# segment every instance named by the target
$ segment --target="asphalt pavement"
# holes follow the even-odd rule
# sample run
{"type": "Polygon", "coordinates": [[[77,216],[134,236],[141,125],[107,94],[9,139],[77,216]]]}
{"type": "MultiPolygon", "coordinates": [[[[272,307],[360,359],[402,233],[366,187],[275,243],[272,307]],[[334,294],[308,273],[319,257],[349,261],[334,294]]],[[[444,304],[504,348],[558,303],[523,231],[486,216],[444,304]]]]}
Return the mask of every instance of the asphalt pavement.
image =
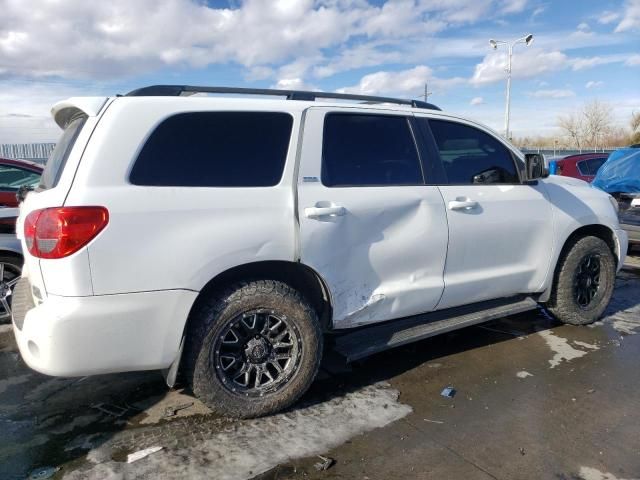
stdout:
{"type": "Polygon", "coordinates": [[[271,479],[547,479],[618,480],[640,478],[640,305],[640,260],[636,258],[619,274],[613,300],[604,319],[591,327],[563,326],[541,311],[504,318],[388,351],[349,366],[330,354],[310,392],[290,411],[262,419],[239,421],[219,417],[182,389],[167,390],[159,371],[69,379],[47,377],[31,371],[20,359],[8,327],[0,325],[0,479],[49,478],[82,479],[160,478],[271,479]]]}

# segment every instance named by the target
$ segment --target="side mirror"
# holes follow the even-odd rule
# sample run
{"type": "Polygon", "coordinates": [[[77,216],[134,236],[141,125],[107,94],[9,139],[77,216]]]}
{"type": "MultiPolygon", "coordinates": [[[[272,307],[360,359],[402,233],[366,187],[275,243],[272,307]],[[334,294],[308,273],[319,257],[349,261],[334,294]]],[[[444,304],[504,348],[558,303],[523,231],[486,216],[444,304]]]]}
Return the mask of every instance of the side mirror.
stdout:
{"type": "Polygon", "coordinates": [[[535,180],[541,178],[545,178],[549,176],[549,167],[548,163],[543,154],[529,153],[525,155],[525,165],[527,180],[535,180]]]}

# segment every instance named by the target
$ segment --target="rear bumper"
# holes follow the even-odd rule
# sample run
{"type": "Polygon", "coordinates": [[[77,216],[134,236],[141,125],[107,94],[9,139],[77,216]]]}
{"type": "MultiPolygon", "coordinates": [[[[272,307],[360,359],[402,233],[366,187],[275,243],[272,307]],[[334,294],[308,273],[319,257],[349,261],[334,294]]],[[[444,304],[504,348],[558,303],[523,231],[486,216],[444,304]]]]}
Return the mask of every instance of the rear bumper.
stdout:
{"type": "MultiPolygon", "coordinates": [[[[31,368],[42,373],[55,376],[80,376],[116,372],[167,368],[177,355],[186,320],[197,293],[183,290],[172,290],[101,296],[79,297],[48,296],[42,303],[26,310],[23,318],[14,318],[14,332],[22,357],[31,368]]],[[[14,312],[20,312],[21,308],[14,308],[14,312]]]]}

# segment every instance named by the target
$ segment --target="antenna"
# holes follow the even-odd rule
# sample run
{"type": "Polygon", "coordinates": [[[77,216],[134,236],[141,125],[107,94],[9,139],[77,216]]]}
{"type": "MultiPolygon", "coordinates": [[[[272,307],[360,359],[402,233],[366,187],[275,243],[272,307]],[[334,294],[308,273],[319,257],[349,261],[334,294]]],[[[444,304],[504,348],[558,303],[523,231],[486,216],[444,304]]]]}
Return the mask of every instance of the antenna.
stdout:
{"type": "Polygon", "coordinates": [[[418,96],[425,99],[423,100],[426,102],[428,102],[428,96],[433,94],[433,92],[429,92],[428,89],[428,85],[426,82],[424,88],[424,93],[421,95],[418,96]]]}

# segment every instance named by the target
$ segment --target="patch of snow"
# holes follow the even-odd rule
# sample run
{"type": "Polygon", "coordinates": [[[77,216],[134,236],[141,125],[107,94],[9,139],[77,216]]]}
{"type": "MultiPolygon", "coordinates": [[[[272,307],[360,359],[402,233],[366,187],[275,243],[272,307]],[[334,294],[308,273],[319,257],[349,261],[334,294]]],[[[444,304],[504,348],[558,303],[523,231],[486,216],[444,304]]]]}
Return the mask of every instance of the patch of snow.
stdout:
{"type": "Polygon", "coordinates": [[[632,335],[640,332],[640,282],[636,276],[630,277],[632,278],[617,281],[613,297],[602,320],[605,323],[611,324],[616,331],[629,335],[632,335]]]}
{"type": "Polygon", "coordinates": [[[588,349],[595,350],[599,350],[600,347],[596,344],[590,344],[585,342],[574,340],[573,342],[574,344],[588,349]]]}
{"type": "Polygon", "coordinates": [[[588,353],[588,351],[575,348],[569,344],[569,340],[556,335],[550,330],[543,331],[539,331],[538,334],[543,337],[548,346],[554,353],[553,359],[549,360],[550,368],[554,368],[560,364],[563,360],[568,362],[574,359],[582,357],[588,353]]]}
{"type": "Polygon", "coordinates": [[[523,379],[534,375],[524,370],[522,371],[517,372],[516,376],[519,378],[523,379]]]}
{"type": "Polygon", "coordinates": [[[588,467],[580,467],[580,478],[587,480],[625,480],[617,477],[614,474],[602,472],[594,468],[588,467]]]}
{"type": "Polygon", "coordinates": [[[613,328],[620,333],[624,333],[628,335],[632,335],[636,334],[638,329],[640,329],[640,311],[629,314],[626,312],[622,312],[616,315],[616,317],[611,317],[612,323],[613,328]]]}
{"type": "Polygon", "coordinates": [[[264,418],[240,422],[236,431],[213,433],[211,438],[185,449],[166,449],[132,464],[110,461],[91,466],[88,470],[76,470],[65,475],[65,480],[120,479],[124,478],[209,479],[214,471],[216,480],[241,479],[251,478],[291,459],[318,455],[338,446],[355,436],[377,428],[383,427],[406,416],[412,411],[411,407],[398,401],[399,393],[384,383],[378,383],[325,402],[264,418]]]}

